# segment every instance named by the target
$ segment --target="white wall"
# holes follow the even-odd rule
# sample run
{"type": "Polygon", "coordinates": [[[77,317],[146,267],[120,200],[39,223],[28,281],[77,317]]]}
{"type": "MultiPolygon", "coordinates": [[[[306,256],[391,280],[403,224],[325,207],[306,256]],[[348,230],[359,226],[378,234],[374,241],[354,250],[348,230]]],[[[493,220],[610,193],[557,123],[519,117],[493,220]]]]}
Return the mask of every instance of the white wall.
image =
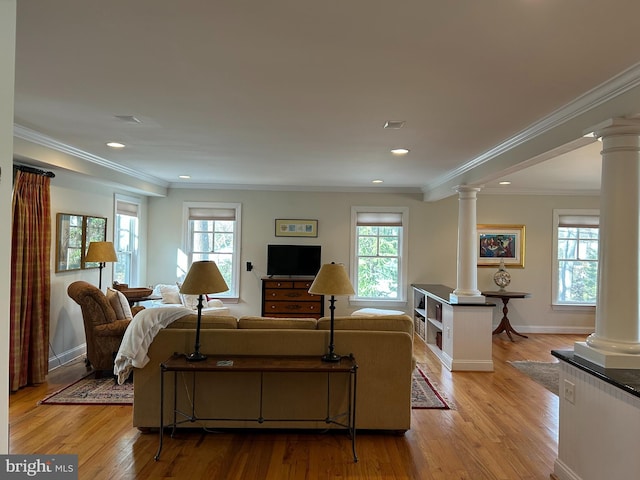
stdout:
{"type": "MultiPolygon", "coordinates": [[[[323,262],[349,262],[350,248],[350,210],[352,205],[409,206],[409,283],[439,283],[456,287],[456,262],[458,201],[456,196],[433,203],[422,202],[421,197],[395,194],[365,194],[172,189],[166,197],[149,199],[149,233],[148,254],[150,259],[147,274],[148,284],[176,282],[176,258],[182,247],[182,203],[186,201],[242,202],[241,303],[230,307],[234,316],[260,314],[261,277],[266,271],[266,244],[271,243],[299,243],[320,244],[323,248],[323,262]],[[319,220],[319,238],[298,239],[274,236],[274,222],[275,218],[306,218],[319,220]],[[247,273],[244,267],[246,260],[254,263],[254,270],[247,273]]],[[[515,328],[524,332],[557,333],[566,332],[589,333],[593,330],[595,315],[593,310],[555,310],[551,308],[552,214],[554,208],[598,208],[598,197],[532,196],[500,196],[479,194],[477,205],[477,223],[496,224],[521,224],[526,226],[525,269],[509,269],[512,276],[511,290],[532,292],[532,298],[510,302],[510,318],[515,328]]],[[[478,268],[478,289],[494,291],[493,274],[497,268],[478,268]]],[[[338,298],[336,314],[346,314],[353,310],[346,302],[338,298]]],[[[502,314],[502,308],[495,308],[494,324],[498,323],[502,314]]]]}
{"type": "MultiPolygon", "coordinates": [[[[49,368],[52,369],[76,357],[85,353],[85,335],[80,308],[67,294],[67,287],[74,281],[83,280],[98,286],[99,280],[99,268],[55,273],[57,236],[56,221],[56,213],[68,213],[103,217],[107,217],[107,240],[113,240],[114,212],[114,194],[124,192],[86,179],[80,176],[57,171],[55,178],[51,182],[51,213],[52,231],[51,264],[51,315],[49,368]]],[[[113,282],[113,264],[107,264],[102,272],[102,288],[104,292],[113,282]]],[[[146,212],[146,199],[143,199],[142,212],[146,212]]],[[[144,240],[147,231],[144,227],[140,237],[144,240]]]]}

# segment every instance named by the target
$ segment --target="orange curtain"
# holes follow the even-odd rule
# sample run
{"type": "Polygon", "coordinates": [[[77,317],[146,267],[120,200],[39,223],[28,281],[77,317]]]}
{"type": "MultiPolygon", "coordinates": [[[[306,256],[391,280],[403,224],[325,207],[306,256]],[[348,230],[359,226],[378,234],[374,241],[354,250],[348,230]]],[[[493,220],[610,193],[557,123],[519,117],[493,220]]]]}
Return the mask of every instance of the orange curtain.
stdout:
{"type": "Polygon", "coordinates": [[[17,171],[14,185],[13,200],[10,318],[10,391],[16,391],[23,386],[45,382],[48,370],[50,303],[50,255],[51,233],[50,198],[50,177],[21,171],[17,171]]]}

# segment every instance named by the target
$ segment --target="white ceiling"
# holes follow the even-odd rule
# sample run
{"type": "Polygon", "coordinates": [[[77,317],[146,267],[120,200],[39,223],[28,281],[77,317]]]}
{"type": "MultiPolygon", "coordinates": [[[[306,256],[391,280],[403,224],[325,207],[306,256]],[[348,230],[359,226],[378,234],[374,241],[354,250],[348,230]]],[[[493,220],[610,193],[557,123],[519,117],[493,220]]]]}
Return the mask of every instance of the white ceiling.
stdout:
{"type": "Polygon", "coordinates": [[[95,166],[160,187],[206,185],[293,189],[385,189],[425,193],[425,199],[443,198],[455,184],[483,184],[490,192],[501,177],[513,181],[509,189],[533,192],[595,192],[599,187],[598,142],[553,160],[548,153],[580,138],[587,128],[611,116],[628,116],[640,112],[640,27],[640,3],[636,0],[448,0],[350,0],[315,2],[304,0],[114,0],[102,3],[83,0],[26,0],[18,2],[15,113],[17,159],[90,174],[95,166]],[[382,128],[387,120],[407,122],[400,131],[382,128]],[[55,150],[62,155],[39,156],[33,145],[55,150]],[[411,149],[404,158],[390,155],[394,146],[411,149]],[[117,152],[104,144],[112,139],[128,145],[117,152]],[[135,115],[140,124],[118,120],[116,115],[135,115]],[[385,180],[375,187],[373,179],[385,180]]]}

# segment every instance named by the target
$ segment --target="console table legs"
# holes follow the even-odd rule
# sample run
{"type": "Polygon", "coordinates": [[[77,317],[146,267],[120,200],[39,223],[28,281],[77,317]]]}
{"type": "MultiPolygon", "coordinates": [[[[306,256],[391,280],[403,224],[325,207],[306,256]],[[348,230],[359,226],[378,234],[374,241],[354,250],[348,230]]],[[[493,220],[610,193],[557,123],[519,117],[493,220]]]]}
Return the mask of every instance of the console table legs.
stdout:
{"type": "Polygon", "coordinates": [[[512,327],[508,318],[508,306],[507,306],[509,299],[508,297],[502,297],[503,307],[503,317],[499,324],[493,332],[494,335],[502,332],[506,332],[509,338],[512,342],[514,341],[511,333],[513,333],[524,338],[528,338],[527,336],[519,333],[512,327]]]}

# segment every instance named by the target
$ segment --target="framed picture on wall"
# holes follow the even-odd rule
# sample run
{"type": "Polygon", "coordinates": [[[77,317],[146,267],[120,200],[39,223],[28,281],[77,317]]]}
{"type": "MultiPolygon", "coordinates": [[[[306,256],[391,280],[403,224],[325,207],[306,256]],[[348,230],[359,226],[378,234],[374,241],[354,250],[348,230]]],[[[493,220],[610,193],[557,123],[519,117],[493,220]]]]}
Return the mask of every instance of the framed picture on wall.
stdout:
{"type": "Polygon", "coordinates": [[[290,219],[275,219],[275,237],[318,237],[318,220],[290,219]]]}
{"type": "Polygon", "coordinates": [[[482,224],[477,226],[477,240],[478,254],[477,265],[480,267],[493,266],[497,266],[503,261],[506,266],[524,268],[525,250],[525,225],[490,225],[482,224]]]}

